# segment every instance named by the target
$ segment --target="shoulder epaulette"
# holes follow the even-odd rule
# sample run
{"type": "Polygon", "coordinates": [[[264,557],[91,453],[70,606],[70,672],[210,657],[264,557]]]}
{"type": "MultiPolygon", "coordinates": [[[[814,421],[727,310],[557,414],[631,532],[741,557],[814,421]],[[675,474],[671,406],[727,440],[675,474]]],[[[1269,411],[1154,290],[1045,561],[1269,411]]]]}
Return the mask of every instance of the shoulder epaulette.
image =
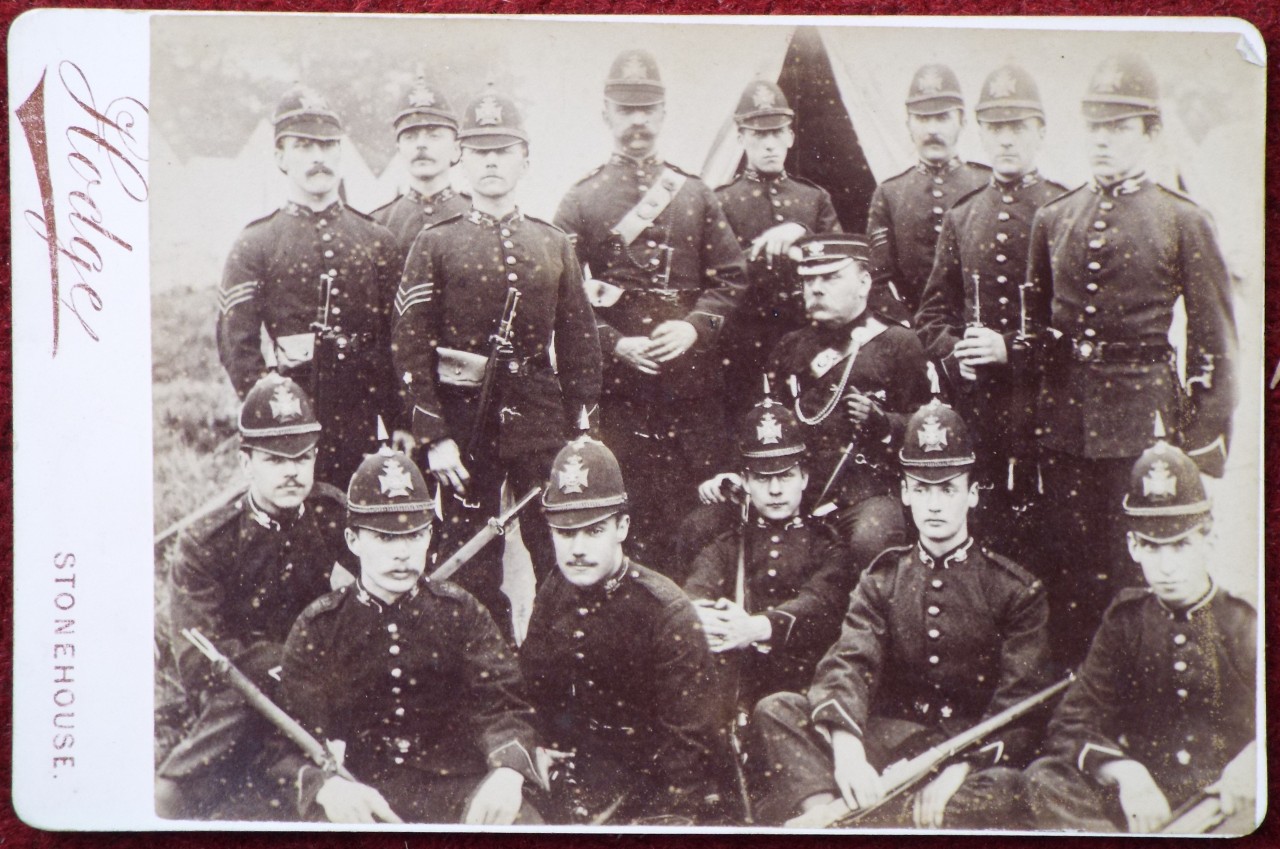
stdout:
{"type": "Polygon", "coordinates": [[[525,213],[524,218],[545,226],[557,232],[568,236],[569,234],[561,228],[552,222],[525,213]]]}
{"type": "Polygon", "coordinates": [[[983,184],[960,196],[952,205],[951,210],[956,209],[974,197],[980,194],[988,188],[990,184],[983,184]]]}
{"type": "Polygon", "coordinates": [[[299,618],[303,620],[310,620],[335,609],[349,593],[356,584],[351,584],[323,595],[312,602],[304,609],[299,618]]]}
{"type": "Polygon", "coordinates": [[[1041,206],[1042,209],[1051,205],[1059,203],[1068,198],[1087,188],[1087,182],[1073,189],[1067,190],[1051,199],[1041,206]]]}
{"type": "Polygon", "coordinates": [[[907,176],[915,170],[916,166],[915,163],[899,173],[887,178],[881,182],[882,185],[890,182],[895,181],[907,176]]]}
{"type": "Polygon", "coordinates": [[[680,174],[690,179],[698,180],[702,180],[698,175],[685,170],[670,162],[664,160],[663,165],[680,174]]]}
{"type": "Polygon", "coordinates": [[[377,223],[371,214],[363,212],[348,205],[345,208],[358,217],[371,223],[377,223]]]}
{"type": "Polygon", "coordinates": [[[896,566],[899,557],[912,551],[916,547],[912,544],[903,544],[905,545],[892,546],[881,551],[868,565],[865,572],[869,573],[879,568],[896,566]]]}
{"type": "Polygon", "coordinates": [[[403,193],[398,193],[391,201],[376,209],[369,214],[374,217],[375,217],[386,211],[390,210],[394,206],[404,197],[403,193]]]}
{"type": "Polygon", "coordinates": [[[463,218],[466,213],[458,212],[452,215],[434,222],[425,225],[419,233],[435,229],[463,218]]]}
{"type": "Polygon", "coordinates": [[[994,564],[1015,578],[1024,585],[1030,587],[1037,585],[1043,586],[1043,582],[1022,566],[1001,554],[983,548],[982,553],[994,564]]]}
{"type": "Polygon", "coordinates": [[[602,163],[590,171],[574,183],[574,185],[579,185],[586,182],[601,172],[607,163],[602,163]]]}
{"type": "Polygon", "coordinates": [[[341,507],[345,508],[347,503],[346,494],[341,490],[333,485],[323,481],[317,481],[313,488],[313,496],[324,498],[338,503],[341,507]]]}
{"type": "Polygon", "coordinates": [[[1044,184],[1049,188],[1056,191],[1058,193],[1055,197],[1066,193],[1070,190],[1065,185],[1053,180],[1045,179],[1044,184]]]}
{"type": "Polygon", "coordinates": [[[977,162],[963,161],[964,165],[973,169],[990,173],[992,170],[991,166],[977,162]]]}
{"type": "Polygon", "coordinates": [[[729,181],[716,187],[714,191],[718,193],[735,185],[742,181],[745,175],[744,171],[738,171],[729,181]]]}
{"type": "Polygon", "coordinates": [[[199,517],[188,527],[186,534],[196,539],[202,539],[209,536],[239,517],[244,511],[245,491],[241,491],[236,497],[199,517]]]}
{"type": "Polygon", "coordinates": [[[278,208],[271,212],[250,222],[245,229],[249,229],[264,224],[272,219],[282,211],[278,208]]]}
{"type": "Polygon", "coordinates": [[[806,178],[792,174],[788,174],[789,179],[797,183],[822,191],[827,191],[824,187],[806,178]]]}
{"type": "Polygon", "coordinates": [[[1147,587],[1127,587],[1119,590],[1114,597],[1110,607],[1115,608],[1132,604],[1136,602],[1142,602],[1153,596],[1147,587]]]}
{"type": "Polygon", "coordinates": [[[461,601],[471,597],[469,592],[464,588],[450,580],[431,580],[423,582],[429,591],[438,597],[461,601]]]}
{"type": "Polygon", "coordinates": [[[1165,192],[1198,208],[1199,204],[1193,199],[1186,194],[1179,190],[1165,185],[1165,184],[1157,182],[1155,185],[1165,192]]]}

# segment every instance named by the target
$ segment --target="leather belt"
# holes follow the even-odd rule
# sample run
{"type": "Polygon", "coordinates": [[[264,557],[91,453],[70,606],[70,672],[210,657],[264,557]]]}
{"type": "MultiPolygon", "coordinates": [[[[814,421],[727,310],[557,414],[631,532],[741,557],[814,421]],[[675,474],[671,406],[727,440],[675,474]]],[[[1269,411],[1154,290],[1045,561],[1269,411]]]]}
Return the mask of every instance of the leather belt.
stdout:
{"type": "Polygon", "coordinates": [[[1167,343],[1137,343],[1064,337],[1061,341],[1065,351],[1073,361],[1083,363],[1115,363],[1158,364],[1169,361],[1173,356],[1173,350],[1167,343]]]}

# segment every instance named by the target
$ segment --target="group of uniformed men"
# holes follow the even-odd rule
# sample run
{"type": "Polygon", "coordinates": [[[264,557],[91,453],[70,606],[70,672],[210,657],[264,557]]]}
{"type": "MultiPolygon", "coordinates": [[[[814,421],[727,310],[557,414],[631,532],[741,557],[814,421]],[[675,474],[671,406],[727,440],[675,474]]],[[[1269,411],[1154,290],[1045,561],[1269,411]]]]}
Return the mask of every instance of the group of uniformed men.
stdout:
{"type": "Polygon", "coordinates": [[[456,114],[443,94],[419,78],[392,123],[411,187],[370,218],[340,198],[341,120],[312,92],[291,89],[275,112],[276,162],[289,180],[290,201],[241,235],[220,288],[219,354],[243,402],[239,425],[247,492],[185,531],[171,582],[174,653],[195,721],[157,771],[157,810],[165,816],[475,823],[783,822],[839,800],[881,825],[1154,831],[1199,793],[1217,796],[1223,813],[1252,812],[1256,614],[1209,577],[1211,509],[1200,474],[1221,475],[1231,426],[1235,334],[1227,273],[1207,217],[1193,202],[1145,177],[1142,165],[1161,128],[1156,81],[1140,58],[1113,57],[1095,71],[1084,99],[1093,180],[1071,192],[1039,175],[1034,161],[1048,129],[1034,79],[1011,65],[988,76],[974,109],[990,169],[955,157],[966,109],[953,71],[929,64],[913,75],[905,111],[920,163],[875,190],[866,236],[841,233],[828,192],[784,170],[796,116],[773,82],[750,82],[735,112],[746,167],[718,191],[656,156],[666,92],[651,54],[629,49],[608,70],[603,115],[615,152],[564,196],[553,224],[524,215],[514,203],[531,145],[515,103],[491,89],[456,114]],[[540,504],[519,522],[538,585],[525,640],[516,648],[500,543],[490,544],[449,582],[424,578],[430,561],[457,548],[501,510],[504,483],[514,495],[542,485],[540,504]],[[1007,723],[887,804],[886,769],[1041,691],[1084,660],[1058,706],[1007,723]],[[179,634],[196,627],[333,754],[320,766],[277,735],[179,634]],[[1186,318],[1182,362],[1168,336],[1177,301],[1186,318]],[[460,161],[472,194],[456,193],[449,174],[460,161]]]}

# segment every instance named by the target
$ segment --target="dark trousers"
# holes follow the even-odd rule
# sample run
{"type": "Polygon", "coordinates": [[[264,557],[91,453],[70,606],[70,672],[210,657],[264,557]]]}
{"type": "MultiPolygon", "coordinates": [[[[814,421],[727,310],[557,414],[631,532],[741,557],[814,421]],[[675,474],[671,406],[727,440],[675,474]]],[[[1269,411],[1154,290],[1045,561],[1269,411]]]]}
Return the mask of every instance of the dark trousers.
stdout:
{"type": "MultiPolygon", "coordinates": [[[[811,705],[802,694],[776,693],[760,701],[754,710],[747,761],[758,821],[777,825],[800,813],[800,802],[822,792],[840,796],[833,777],[834,768],[830,746],[810,723],[811,705]]],[[[972,771],[945,807],[944,828],[971,829],[1024,829],[1029,821],[1021,786],[1021,772],[1005,767],[995,767],[972,771]]],[[[872,716],[863,740],[870,764],[882,772],[889,764],[915,755],[943,741],[940,732],[911,721],[872,716]]],[[[884,806],[861,824],[885,827],[911,825],[911,793],[884,806]]]]}
{"type": "Polygon", "coordinates": [[[681,583],[692,563],[676,563],[676,536],[681,523],[698,505],[697,485],[719,471],[727,461],[727,440],[723,413],[716,400],[681,399],[649,403],[611,397],[602,403],[601,428],[603,442],[611,449],[620,464],[628,496],[632,524],[627,546],[635,559],[681,583]]]}
{"type": "MultiPolygon", "coordinates": [[[[465,503],[446,489],[442,491],[443,527],[438,547],[439,562],[450,556],[501,511],[501,487],[505,479],[513,499],[520,499],[530,488],[547,483],[556,450],[547,449],[504,459],[498,458],[496,449],[480,456],[467,468],[472,476],[465,503]]],[[[497,537],[452,576],[452,580],[466,589],[486,607],[509,642],[514,640],[511,602],[501,590],[504,575],[503,560],[505,537],[497,537]]],[[[539,583],[555,568],[555,555],[549,529],[539,506],[535,501],[520,514],[521,537],[530,555],[536,577],[539,583]]]]}
{"type": "Polygon", "coordinates": [[[1041,462],[1045,491],[1042,516],[1046,524],[1040,529],[1050,610],[1050,635],[1056,660],[1066,668],[1082,661],[1109,603],[1120,588],[1143,585],[1141,571],[1128,554],[1122,503],[1135,458],[1089,460],[1058,452],[1046,451],[1041,462]]]}
{"type": "Polygon", "coordinates": [[[194,725],[157,768],[157,814],[166,817],[218,820],[267,820],[289,818],[294,809],[292,788],[283,786],[269,775],[269,767],[291,746],[260,713],[248,704],[238,692],[228,688],[214,692],[204,699],[194,725]]]}

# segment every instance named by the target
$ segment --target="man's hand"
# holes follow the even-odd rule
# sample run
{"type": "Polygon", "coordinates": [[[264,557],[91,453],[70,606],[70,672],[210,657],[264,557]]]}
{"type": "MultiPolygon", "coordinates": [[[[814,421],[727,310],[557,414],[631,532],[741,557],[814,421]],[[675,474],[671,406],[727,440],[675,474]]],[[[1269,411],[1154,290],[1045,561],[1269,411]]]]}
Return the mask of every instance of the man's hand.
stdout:
{"type": "Polygon", "coordinates": [[[1105,764],[1097,770],[1099,778],[1105,783],[1116,785],[1127,828],[1130,833],[1152,833],[1167,823],[1171,816],[1171,810],[1167,800],[1144,765],[1134,760],[1115,760],[1105,764]]]}
{"type": "Polygon", "coordinates": [[[1205,793],[1218,796],[1220,809],[1224,815],[1229,817],[1238,812],[1252,810],[1256,804],[1257,784],[1256,743],[1251,743],[1225,767],[1219,779],[1205,789],[1205,793]]]}
{"type": "Polygon", "coordinates": [[[411,457],[417,446],[417,442],[410,432],[404,430],[398,429],[393,432],[391,439],[391,446],[393,450],[400,451],[411,457]]]}
{"type": "Polygon", "coordinates": [[[427,458],[430,471],[441,484],[448,486],[461,493],[465,493],[471,476],[461,461],[459,448],[452,438],[432,443],[427,450],[427,458]]]}
{"type": "Polygon", "coordinates": [[[880,775],[867,760],[862,741],[851,733],[842,729],[832,730],[831,738],[834,764],[833,777],[842,797],[851,810],[872,807],[884,798],[884,789],[880,775]]]}
{"type": "Polygon", "coordinates": [[[668,320],[657,326],[651,334],[651,347],[648,354],[659,363],[665,363],[680,357],[697,342],[697,329],[688,322],[681,320],[668,320]]]}
{"type": "Polygon", "coordinates": [[[333,775],[326,780],[317,794],[316,801],[323,809],[328,820],[335,823],[364,823],[385,822],[398,823],[403,822],[392,810],[383,796],[374,788],[333,775]]]}
{"type": "Polygon", "coordinates": [[[724,490],[727,482],[740,490],[744,486],[741,476],[735,473],[721,473],[701,483],[697,490],[699,499],[702,504],[723,503],[729,499],[724,490]]]}
{"type": "Polygon", "coordinates": [[[650,351],[653,341],[647,337],[621,337],[614,347],[614,356],[631,367],[645,374],[654,375],[658,374],[658,363],[653,357],[650,351]]]}
{"type": "Polygon", "coordinates": [[[855,392],[848,392],[845,397],[846,411],[850,420],[856,428],[869,436],[878,437],[888,432],[888,420],[886,415],[874,398],[855,392]]]}
{"type": "Polygon", "coordinates": [[[953,353],[962,366],[966,365],[970,367],[992,364],[1006,364],[1009,360],[1003,335],[987,327],[966,327],[964,337],[954,346],[953,353]]]}
{"type": "Polygon", "coordinates": [[[505,767],[498,767],[491,772],[478,787],[463,818],[463,825],[509,825],[514,822],[522,804],[522,791],[524,776],[515,770],[505,767]]]}
{"type": "Polygon", "coordinates": [[[774,226],[756,237],[752,242],[748,255],[749,261],[754,261],[762,255],[766,258],[766,266],[770,269],[774,268],[774,259],[786,256],[787,252],[797,239],[804,235],[807,231],[801,224],[789,222],[774,226]]]}
{"type": "Polygon", "coordinates": [[[967,762],[952,763],[944,769],[915,795],[913,807],[913,819],[917,828],[942,828],[944,824],[944,812],[947,804],[960,787],[971,771],[971,765],[967,762]]]}
{"type": "Polygon", "coordinates": [[[718,653],[743,648],[757,642],[766,642],[772,635],[772,626],[768,618],[762,615],[751,615],[742,607],[724,597],[715,602],[700,601],[695,605],[711,652],[718,653]]]}

